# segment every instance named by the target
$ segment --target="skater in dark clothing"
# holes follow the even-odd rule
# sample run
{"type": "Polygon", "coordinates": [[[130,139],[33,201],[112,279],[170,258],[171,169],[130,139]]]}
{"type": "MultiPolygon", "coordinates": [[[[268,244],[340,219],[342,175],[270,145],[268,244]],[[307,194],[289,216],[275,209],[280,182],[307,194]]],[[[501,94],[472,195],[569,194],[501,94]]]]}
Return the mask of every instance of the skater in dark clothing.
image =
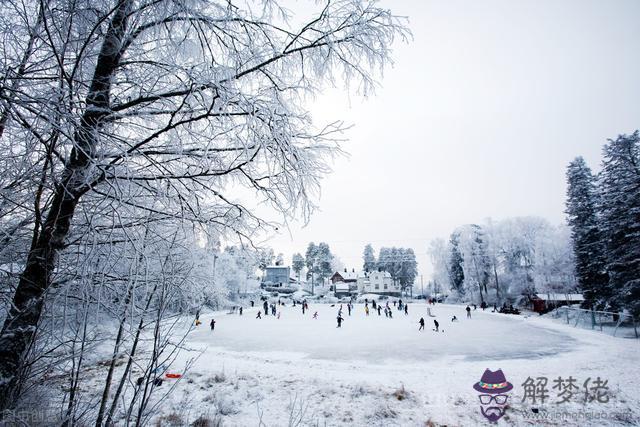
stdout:
{"type": "Polygon", "coordinates": [[[261,315],[261,311],[258,311],[256,318],[256,319],[260,319],[262,318],[261,315]]]}
{"type": "Polygon", "coordinates": [[[457,316],[454,315],[451,320],[453,322],[457,322],[458,318],[457,320],[457,316]]]}
{"type": "Polygon", "coordinates": [[[210,326],[212,332],[215,328],[215,324],[217,322],[213,319],[211,319],[210,326]]]}
{"type": "Polygon", "coordinates": [[[392,318],[392,311],[393,310],[389,309],[389,318],[392,318]]]}
{"type": "Polygon", "coordinates": [[[477,306],[478,305],[474,304],[473,305],[474,309],[473,307],[474,311],[477,310],[477,306]]]}
{"type": "Polygon", "coordinates": [[[471,318],[471,309],[468,305],[466,308],[467,316],[467,318],[471,318]]]}
{"type": "Polygon", "coordinates": [[[381,315],[381,307],[379,304],[377,307],[377,311],[379,316],[381,315]]]}
{"type": "Polygon", "coordinates": [[[263,305],[264,313],[265,311],[265,316],[267,316],[269,312],[269,306],[267,301],[264,301],[263,305]]]}
{"type": "Polygon", "coordinates": [[[240,307],[239,310],[239,315],[242,316],[243,312],[243,307],[240,307]]]}
{"type": "Polygon", "coordinates": [[[341,328],[342,321],[344,320],[340,314],[339,314],[337,318],[337,328],[341,328]]]}
{"type": "Polygon", "coordinates": [[[254,307],[254,301],[252,300],[250,300],[250,303],[251,307],[254,307]]]}
{"type": "Polygon", "coordinates": [[[420,318],[419,323],[420,324],[419,331],[425,330],[424,329],[425,323],[424,318],[420,318]]]}
{"type": "Polygon", "coordinates": [[[377,308],[377,304],[375,300],[372,300],[372,307],[375,311],[377,308]]]}
{"type": "Polygon", "coordinates": [[[434,319],[434,321],[435,331],[438,332],[439,330],[439,325],[438,321],[434,319]]]}
{"type": "Polygon", "coordinates": [[[351,316],[351,304],[347,304],[348,311],[348,315],[351,316]]]}
{"type": "Polygon", "coordinates": [[[406,315],[408,315],[408,304],[405,304],[404,309],[405,316],[406,315]]]}

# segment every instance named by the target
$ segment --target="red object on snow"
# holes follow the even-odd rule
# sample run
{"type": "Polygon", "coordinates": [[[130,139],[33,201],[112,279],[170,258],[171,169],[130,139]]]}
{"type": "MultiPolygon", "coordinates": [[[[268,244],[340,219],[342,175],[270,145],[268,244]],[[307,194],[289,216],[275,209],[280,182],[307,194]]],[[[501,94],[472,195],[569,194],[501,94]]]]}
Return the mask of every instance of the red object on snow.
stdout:
{"type": "Polygon", "coordinates": [[[181,378],[182,374],[172,373],[167,373],[164,375],[168,378],[181,378]]]}

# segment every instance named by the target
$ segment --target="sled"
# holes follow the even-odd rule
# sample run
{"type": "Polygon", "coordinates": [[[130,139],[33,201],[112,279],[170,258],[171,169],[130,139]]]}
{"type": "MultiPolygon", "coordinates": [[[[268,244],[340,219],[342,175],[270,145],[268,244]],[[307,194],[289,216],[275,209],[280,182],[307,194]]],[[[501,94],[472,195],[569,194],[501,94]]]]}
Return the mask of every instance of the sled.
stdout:
{"type": "Polygon", "coordinates": [[[182,376],[182,374],[174,373],[167,373],[164,375],[168,378],[174,379],[181,378],[182,376]]]}

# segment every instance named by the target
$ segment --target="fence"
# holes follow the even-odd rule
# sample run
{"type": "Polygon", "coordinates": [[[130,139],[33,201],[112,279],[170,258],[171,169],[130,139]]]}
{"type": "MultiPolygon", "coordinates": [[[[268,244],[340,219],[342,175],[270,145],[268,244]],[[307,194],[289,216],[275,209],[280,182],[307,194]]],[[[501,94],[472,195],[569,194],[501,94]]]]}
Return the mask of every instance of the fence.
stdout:
{"type": "Polygon", "coordinates": [[[550,313],[553,318],[580,328],[596,330],[616,336],[627,338],[639,338],[638,329],[638,322],[633,316],[629,314],[613,312],[590,310],[567,306],[563,306],[557,308],[550,313]]]}

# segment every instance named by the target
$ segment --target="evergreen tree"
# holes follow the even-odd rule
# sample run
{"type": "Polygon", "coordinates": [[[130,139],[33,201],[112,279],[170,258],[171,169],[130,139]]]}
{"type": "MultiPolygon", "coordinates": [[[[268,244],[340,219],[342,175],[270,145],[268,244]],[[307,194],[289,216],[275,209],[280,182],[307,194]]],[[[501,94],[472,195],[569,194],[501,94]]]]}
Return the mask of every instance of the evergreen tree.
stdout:
{"type": "Polygon", "coordinates": [[[609,284],[613,297],[612,302],[614,307],[620,305],[627,307],[636,315],[640,315],[640,159],[639,134],[637,130],[631,135],[621,135],[615,140],[611,140],[605,145],[601,181],[603,230],[606,234],[609,284]]]}
{"type": "Polygon", "coordinates": [[[333,256],[327,243],[322,242],[318,244],[317,253],[318,277],[323,280],[326,278],[330,277],[333,272],[332,267],[333,256]]]}
{"type": "Polygon", "coordinates": [[[460,294],[464,294],[464,278],[463,259],[462,254],[459,248],[459,241],[460,237],[459,233],[455,232],[451,234],[450,241],[450,249],[449,276],[452,287],[460,294]]]}
{"type": "Polygon", "coordinates": [[[363,266],[364,271],[372,271],[376,269],[376,265],[377,263],[373,248],[371,244],[367,244],[364,249],[363,258],[364,261],[363,266]]]}
{"type": "Polygon", "coordinates": [[[292,256],[292,268],[295,273],[296,273],[298,280],[300,279],[300,273],[304,267],[305,265],[305,260],[300,253],[297,253],[292,256]]]}
{"type": "Polygon", "coordinates": [[[307,280],[311,279],[313,281],[317,272],[317,267],[316,263],[317,257],[317,253],[318,249],[314,242],[310,242],[307,248],[305,255],[305,261],[307,269],[307,280]]]}
{"type": "Polygon", "coordinates": [[[585,305],[589,307],[595,306],[599,307],[611,297],[608,287],[608,276],[606,270],[606,260],[603,236],[599,223],[598,212],[598,196],[595,177],[582,157],[578,157],[567,166],[567,196],[566,207],[567,221],[571,229],[571,234],[575,259],[575,270],[578,282],[585,298],[585,305]]]}
{"type": "Polygon", "coordinates": [[[415,254],[412,248],[401,248],[400,252],[402,256],[400,272],[400,282],[403,289],[405,289],[413,285],[414,282],[417,275],[417,263],[416,259],[415,254]]]}

